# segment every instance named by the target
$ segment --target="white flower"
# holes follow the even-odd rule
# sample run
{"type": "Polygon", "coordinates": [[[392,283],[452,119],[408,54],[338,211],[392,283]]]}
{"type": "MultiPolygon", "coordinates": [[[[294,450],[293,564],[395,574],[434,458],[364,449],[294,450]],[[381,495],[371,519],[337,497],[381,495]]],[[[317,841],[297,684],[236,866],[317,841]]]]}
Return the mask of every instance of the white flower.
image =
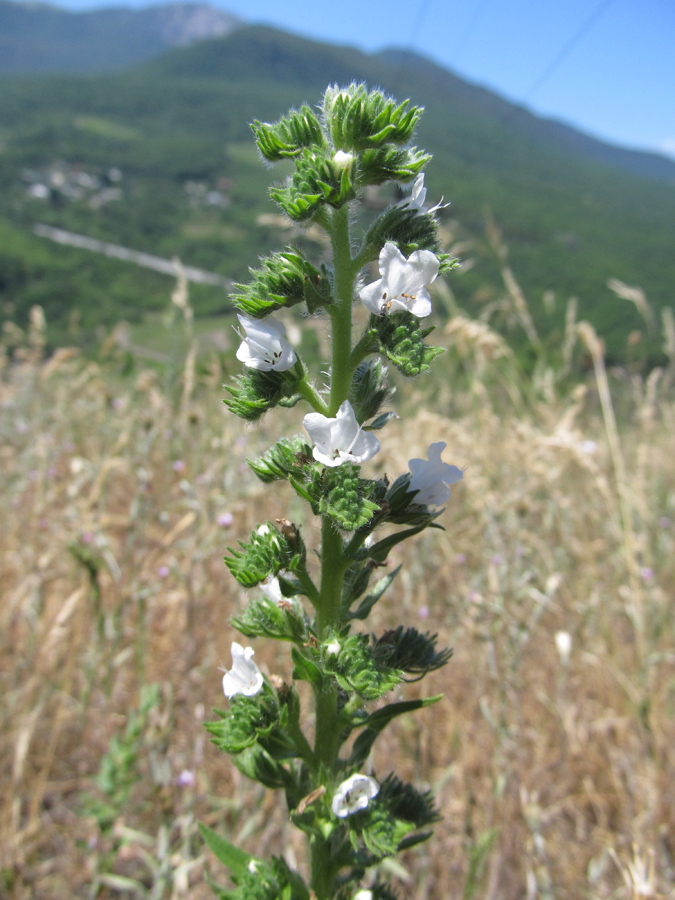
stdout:
{"type": "Polygon", "coordinates": [[[565,665],[569,662],[572,646],[572,639],[570,634],[565,631],[556,631],[555,638],[556,647],[562,663],[565,665]]]}
{"type": "Polygon", "coordinates": [[[442,462],[441,455],[446,446],[445,442],[439,442],[430,445],[427,452],[428,460],[420,459],[412,459],[408,462],[412,477],[409,484],[409,492],[418,491],[413,502],[417,504],[437,507],[443,505],[451,496],[450,486],[463,478],[463,472],[455,466],[442,462]]]}
{"type": "Polygon", "coordinates": [[[366,808],[370,800],[378,794],[379,786],[376,780],[369,776],[356,773],[340,784],[333,797],[332,804],[332,811],[338,818],[344,818],[366,808]]]}
{"type": "Polygon", "coordinates": [[[431,284],[437,276],[440,264],[436,256],[430,250],[416,250],[407,259],[393,242],[387,242],[382,249],[379,259],[380,279],[364,287],[360,292],[360,299],[371,313],[380,315],[403,310],[407,310],[419,318],[423,318],[431,314],[431,299],[426,289],[426,285],[431,284]]]}
{"type": "Polygon", "coordinates": [[[285,326],[281,323],[273,320],[269,317],[264,321],[256,320],[238,313],[238,318],[245,331],[245,336],[236,353],[237,359],[243,362],[245,366],[262,371],[284,371],[290,369],[295,363],[297,358],[294,349],[284,336],[286,332],[285,326]]]}
{"type": "Polygon", "coordinates": [[[231,649],[233,664],[231,670],[224,670],[223,685],[224,694],[229,699],[240,693],[246,696],[255,696],[263,687],[263,677],[257,666],[252,660],[254,649],[250,647],[243,648],[238,642],[232,642],[231,649]]]}
{"type": "Polygon", "coordinates": [[[327,644],[325,649],[327,657],[336,657],[339,655],[341,648],[340,642],[336,639],[334,639],[327,644]]]}
{"type": "Polygon", "coordinates": [[[373,900],[373,892],[367,889],[360,889],[354,896],[353,900],[373,900]]]}
{"type": "Polygon", "coordinates": [[[259,587],[268,599],[272,601],[277,605],[283,601],[283,597],[279,581],[277,577],[270,577],[264,582],[260,583],[259,587]]]}
{"type": "Polygon", "coordinates": [[[333,155],[333,163],[338,170],[348,167],[353,162],[354,156],[352,153],[339,150],[333,155]]]}
{"type": "Polygon", "coordinates": [[[450,204],[443,204],[443,198],[441,202],[428,210],[425,209],[424,205],[426,198],[427,190],[424,184],[424,173],[420,173],[415,180],[413,184],[410,197],[404,198],[399,204],[399,206],[413,206],[423,212],[433,213],[440,209],[444,208],[450,204]]]}
{"type": "Polygon", "coordinates": [[[361,463],[373,457],[380,449],[379,441],[372,433],[363,431],[356,419],[354,411],[349,401],[344,401],[338,411],[336,418],[329,418],[319,413],[309,413],[304,417],[303,424],[315,445],[313,449],[313,458],[329,467],[338,467],[344,462],[361,463]]]}

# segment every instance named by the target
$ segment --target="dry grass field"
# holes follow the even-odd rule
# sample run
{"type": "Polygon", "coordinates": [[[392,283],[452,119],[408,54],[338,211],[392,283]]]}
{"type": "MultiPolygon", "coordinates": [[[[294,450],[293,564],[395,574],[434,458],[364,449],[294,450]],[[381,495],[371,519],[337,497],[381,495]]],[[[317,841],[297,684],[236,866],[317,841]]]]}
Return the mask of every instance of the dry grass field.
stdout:
{"type": "MultiPolygon", "coordinates": [[[[448,442],[447,461],[467,468],[441,520],[446,528],[407,542],[397,556],[404,569],[368,623],[375,630],[402,623],[436,631],[455,654],[447,668],[401,692],[407,697],[443,691],[444,701],[391,727],[375,748],[374,771],[383,777],[390,770],[434,788],[444,817],[432,840],[387,866],[399,896],[416,900],[565,900],[675,896],[675,360],[646,379],[626,371],[605,374],[599,342],[587,328],[569,325],[587,372],[576,381],[542,365],[528,382],[519,375],[507,348],[485,324],[455,317],[436,341],[452,348],[429,377],[399,390],[395,409],[404,415],[382,434],[383,449],[367,470],[397,475],[434,440],[448,442]]],[[[247,600],[221,561],[225,550],[262,521],[286,517],[301,524],[306,542],[316,545],[317,527],[287,490],[259,483],[244,463],[300,424],[302,409],[273,411],[258,428],[243,426],[221,404],[223,372],[215,357],[196,368],[193,354],[174,372],[138,367],[126,375],[114,352],[95,363],[70,350],[45,358],[38,312],[30,335],[3,361],[0,376],[0,516],[0,896],[13,900],[212,897],[205,873],[227,880],[201,842],[195,822],[205,822],[257,854],[282,853],[302,868],[303,846],[288,825],[281,798],[248,782],[211,745],[202,724],[223,701],[219,669],[236,634],[227,621],[247,600]]],[[[283,648],[258,640],[255,658],[267,672],[290,677],[290,660],[283,648]]]]}

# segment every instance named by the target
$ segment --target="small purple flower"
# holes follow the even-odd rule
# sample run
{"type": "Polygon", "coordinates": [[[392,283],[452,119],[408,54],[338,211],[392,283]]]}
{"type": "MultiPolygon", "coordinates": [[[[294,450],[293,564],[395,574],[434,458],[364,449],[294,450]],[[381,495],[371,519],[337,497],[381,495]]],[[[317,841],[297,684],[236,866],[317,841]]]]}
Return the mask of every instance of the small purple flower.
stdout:
{"type": "Polygon", "coordinates": [[[220,527],[227,528],[231,526],[233,522],[233,514],[230,512],[225,512],[218,515],[217,519],[217,523],[220,527]]]}
{"type": "Polygon", "coordinates": [[[421,619],[427,619],[429,615],[429,610],[428,606],[424,605],[419,608],[418,613],[421,619]]]}
{"type": "Polygon", "coordinates": [[[491,565],[497,567],[503,564],[504,560],[502,556],[498,554],[492,556],[490,561],[491,565]]]}
{"type": "Polygon", "coordinates": [[[172,467],[174,472],[182,472],[185,468],[185,464],[183,460],[177,460],[173,462],[172,467]]]}
{"type": "Polygon", "coordinates": [[[649,567],[640,567],[640,575],[642,579],[646,582],[648,582],[652,580],[654,576],[653,570],[649,567]]]}
{"type": "Polygon", "coordinates": [[[663,516],[659,518],[658,523],[661,528],[666,529],[670,528],[672,524],[671,518],[667,516],[663,516]]]}
{"type": "Polygon", "coordinates": [[[176,777],[175,782],[178,787],[186,788],[194,786],[196,780],[195,773],[188,769],[183,769],[180,774],[176,777]]]}
{"type": "Polygon", "coordinates": [[[47,518],[43,517],[39,519],[38,525],[41,530],[46,530],[49,526],[49,521],[47,518]]]}
{"type": "Polygon", "coordinates": [[[169,576],[170,572],[170,571],[169,567],[164,565],[164,566],[159,567],[158,571],[157,573],[160,578],[165,578],[169,576]]]}
{"type": "Polygon", "coordinates": [[[81,536],[82,542],[87,545],[92,544],[94,540],[94,534],[91,532],[84,532],[81,536]]]}
{"type": "Polygon", "coordinates": [[[463,565],[466,563],[467,559],[466,555],[463,553],[458,553],[455,557],[455,561],[457,565],[463,565]]]}
{"type": "Polygon", "coordinates": [[[56,468],[54,467],[49,467],[47,470],[46,474],[48,478],[56,478],[58,473],[56,468]]]}

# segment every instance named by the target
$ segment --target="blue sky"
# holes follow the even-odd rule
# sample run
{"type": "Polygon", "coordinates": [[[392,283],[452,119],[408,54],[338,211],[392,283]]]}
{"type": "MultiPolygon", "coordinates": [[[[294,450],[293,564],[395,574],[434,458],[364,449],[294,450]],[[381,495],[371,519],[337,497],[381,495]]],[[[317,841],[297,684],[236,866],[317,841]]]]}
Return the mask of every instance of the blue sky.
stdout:
{"type": "MultiPolygon", "coordinates": [[[[675,157],[675,0],[461,0],[290,0],[210,0],[214,4],[250,22],[266,23],[319,40],[356,46],[369,52],[394,46],[409,49],[429,57],[463,77],[487,87],[541,115],[557,118],[610,142],[630,147],[655,150],[675,157]]],[[[151,4],[135,0],[56,0],[56,5],[75,10],[117,5],[142,6],[151,4]]]]}

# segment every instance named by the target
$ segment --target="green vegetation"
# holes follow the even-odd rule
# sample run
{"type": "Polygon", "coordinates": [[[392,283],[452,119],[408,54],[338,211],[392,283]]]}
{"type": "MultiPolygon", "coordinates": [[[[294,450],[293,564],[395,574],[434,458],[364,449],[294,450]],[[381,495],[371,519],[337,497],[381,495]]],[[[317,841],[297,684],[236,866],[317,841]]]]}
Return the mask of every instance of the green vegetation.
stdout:
{"type": "MultiPolygon", "coordinates": [[[[394,93],[420,97],[426,106],[418,138],[437,160],[428,184],[430,198],[452,201],[440,215],[468,264],[452,286],[461,305],[477,314],[493,308],[491,322],[508,333],[510,320],[499,312],[503,291],[499,262],[484,235],[488,212],[503,230],[510,262],[531,302],[534,325],[552,346],[560,341],[568,297],[578,296],[580,311],[604,337],[610,359],[624,360],[628,336],[645,327],[636,310],[616,299],[606,285],[610,277],[643,287],[657,312],[672,301],[671,287],[675,280],[675,168],[657,157],[614,150],[554,123],[544,122],[410,54],[364,55],[356,51],[317,44],[254,26],[225,38],[170,52],[135,69],[110,75],[4,77],[0,96],[0,301],[3,315],[23,326],[33,304],[44,306],[52,343],[73,342],[72,322],[79,323],[77,339],[85,345],[122,318],[137,320],[166,305],[171,284],[161,275],[84,251],[55,245],[31,234],[36,221],[169,258],[241,281],[260,256],[285,241],[263,189],[270,177],[259,161],[246,123],[254,117],[273,122],[282,111],[317,94],[328,79],[339,83],[358,78],[394,93]],[[552,315],[544,309],[542,297],[555,289],[557,305],[552,315]]],[[[229,307],[222,289],[195,286],[191,292],[197,316],[224,313],[229,307]]],[[[651,364],[660,360],[660,349],[647,332],[632,339],[632,358],[651,364]]],[[[301,244],[312,236],[288,229],[287,243],[301,244]]],[[[281,181],[287,172],[283,162],[274,171],[281,181]]]]}

